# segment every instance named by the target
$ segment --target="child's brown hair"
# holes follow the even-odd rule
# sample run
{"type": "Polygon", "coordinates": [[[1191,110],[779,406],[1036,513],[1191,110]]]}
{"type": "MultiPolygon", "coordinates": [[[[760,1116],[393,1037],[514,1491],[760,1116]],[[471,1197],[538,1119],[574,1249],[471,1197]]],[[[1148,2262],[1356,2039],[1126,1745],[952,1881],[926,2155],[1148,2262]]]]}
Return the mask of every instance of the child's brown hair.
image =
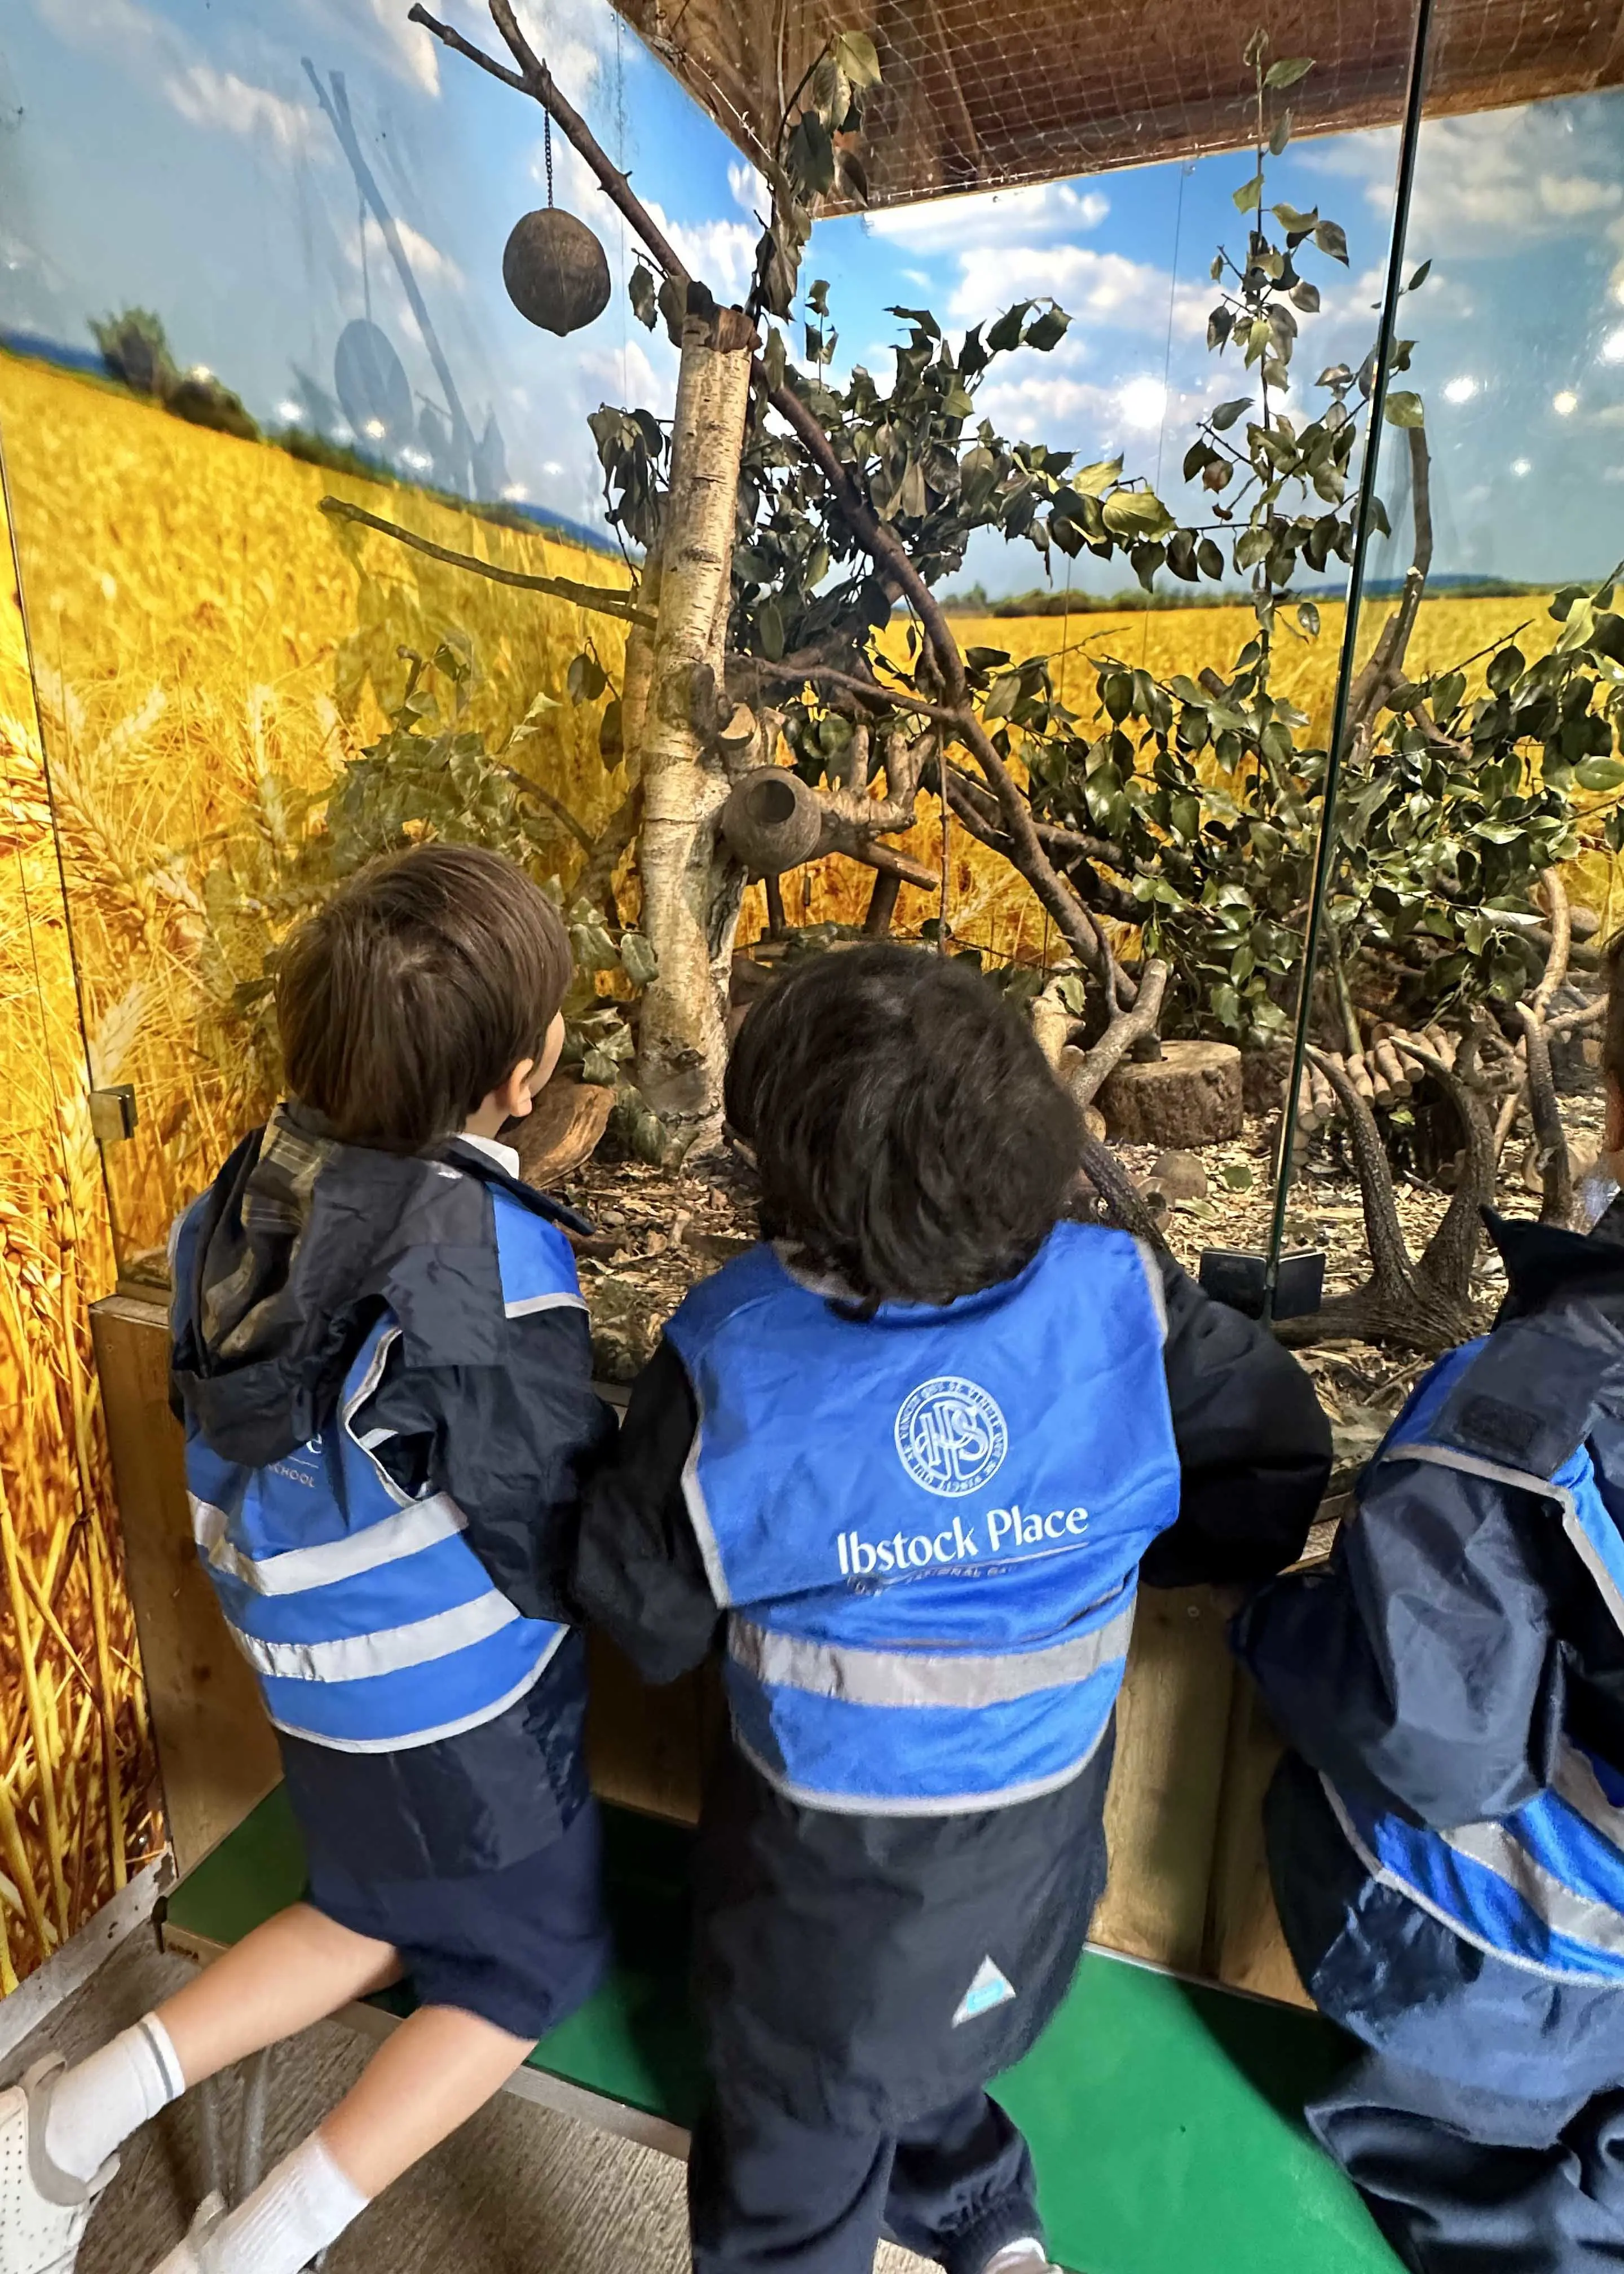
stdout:
{"type": "Polygon", "coordinates": [[[572,964],[568,933],[548,898],[510,860],[476,846],[431,843],[374,863],[351,879],[291,937],[280,959],[275,1000],[288,1088],[292,1096],[323,1116],[340,1141],[395,1152],[422,1152],[454,1133],[524,1058],[536,1058],[569,985],[572,964]]]}

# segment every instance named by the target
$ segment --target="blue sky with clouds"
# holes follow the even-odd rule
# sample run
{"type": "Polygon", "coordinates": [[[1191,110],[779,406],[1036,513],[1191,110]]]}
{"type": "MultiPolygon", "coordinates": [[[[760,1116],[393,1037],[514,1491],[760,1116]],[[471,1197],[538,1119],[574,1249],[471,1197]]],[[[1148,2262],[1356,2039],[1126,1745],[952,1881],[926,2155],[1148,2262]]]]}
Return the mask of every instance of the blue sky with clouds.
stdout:
{"type": "MultiPolygon", "coordinates": [[[[86,345],[86,317],[135,302],[160,312],[181,360],[218,370],[268,423],[290,415],[301,372],[329,391],[339,332],[370,303],[423,399],[440,393],[375,225],[361,223],[353,180],[301,66],[342,72],[370,162],[390,203],[475,428],[494,411],[512,491],[580,520],[601,518],[586,413],[605,398],[670,407],[675,356],[635,321],[620,290],[599,321],[564,343],[527,327],[501,291],[500,250],[514,219],[541,200],[541,115],[406,24],[405,0],[11,0],[0,27],[0,326],[86,345]]],[[[1624,94],[1427,124],[1407,257],[1435,267],[1410,308],[1436,455],[1437,568],[1538,579],[1604,572],[1624,550],[1624,94]]],[[[803,275],[830,278],[842,366],[860,358],[883,372],[894,302],[931,305],[953,328],[988,317],[1012,298],[1053,293],[1075,319],[1058,350],[1013,358],[986,387],[983,407],[1006,430],[1097,457],[1120,450],[1179,505],[1178,463],[1199,406],[1244,388],[1203,346],[1212,249],[1244,228],[1229,199],[1245,162],[1220,157],[819,224],[803,275]]],[[[523,12],[557,73],[698,273],[724,297],[741,294],[749,270],[760,187],[733,149],[600,0],[533,0],[523,12]]],[[[1390,226],[1395,137],[1373,132],[1294,145],[1276,169],[1272,193],[1330,212],[1348,228],[1350,267],[1317,263],[1327,312],[1304,326],[1299,381],[1369,343],[1390,226]]],[[[554,145],[560,197],[599,230],[618,280],[629,265],[622,225],[562,140],[554,145]]],[[[1026,588],[1041,574],[1035,553],[988,542],[966,570],[995,591],[1026,588]]],[[[478,0],[447,0],[447,14],[490,44],[478,0]]]]}

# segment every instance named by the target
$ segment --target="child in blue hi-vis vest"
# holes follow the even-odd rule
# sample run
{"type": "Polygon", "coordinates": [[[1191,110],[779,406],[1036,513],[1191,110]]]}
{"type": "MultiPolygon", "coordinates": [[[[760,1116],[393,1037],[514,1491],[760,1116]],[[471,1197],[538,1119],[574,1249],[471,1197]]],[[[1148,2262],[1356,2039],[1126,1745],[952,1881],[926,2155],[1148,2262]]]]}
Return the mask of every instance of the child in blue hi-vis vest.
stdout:
{"type": "MultiPolygon", "coordinates": [[[[1492,1334],[1442,1359],[1424,1378],[1368,1468],[1327,1571],[1279,1580],[1246,1607],[1236,1638],[1291,1748],[1267,1804],[1270,1869],[1289,1946],[1313,1999],[1364,2048],[1346,2074],[1307,2111],[1312,2129],[1358,2186],[1384,2233],[1416,2274],[1579,2274],[1624,2264],[1624,1202],[1615,1197],[1587,1238],[1561,1228],[1490,1219],[1508,1288],[1492,1334]]],[[[1604,1052],[1611,1174],[1624,1167],[1624,987],[1614,943],[1604,1052]]]]}
{"type": "Polygon", "coordinates": [[[237,1643],[258,1674],[309,1858],[308,1894],[73,2070],[49,2059],[0,2101],[0,2274],[66,2274],[124,2139],[187,2087],[404,1975],[418,2004],[345,2100],[229,2215],[213,2197],[158,2274],[298,2274],[388,2183],[495,2092],[534,2043],[596,1988],[609,1956],[598,1881],[599,1830],[583,1772],[583,1657],[560,1588],[573,1534],[577,1472],[613,1428],[591,1388],[588,1325],[559,1210],[523,1184],[498,1130],[530,1106],[559,1058],[571,951],[552,903],[511,863],[476,847],[432,845],[371,868],[341,892],[283,950],[276,1001],[289,1095],[181,1221],[174,1245],[174,1375],[196,1541],[237,1643]]]}
{"type": "Polygon", "coordinates": [[[1075,1114],[1016,1013],[967,965],[890,945],[831,953],[787,977],[749,1014],[728,1070],[727,1114],[758,1168],[762,1243],[688,1294],[634,1391],[618,1445],[585,1494],[575,1593],[655,1682],[672,1678],[719,1646],[733,1735],[706,1792],[695,1866],[696,1977],[712,2085],[688,2165],[694,2265],[705,2274],[867,2274],[882,2231],[959,2274],[1041,2269],[1046,2263],[1026,2145],[984,2086],[1032,2044],[1069,1985],[1106,1872],[1102,1820],[1114,1720],[1139,1584],[1262,1577],[1298,1555],[1328,1470],[1329,1434],[1305,1376],[1265,1332],[1207,1300],[1167,1256],[1066,1213],[1079,1162],[1075,1114]]]}

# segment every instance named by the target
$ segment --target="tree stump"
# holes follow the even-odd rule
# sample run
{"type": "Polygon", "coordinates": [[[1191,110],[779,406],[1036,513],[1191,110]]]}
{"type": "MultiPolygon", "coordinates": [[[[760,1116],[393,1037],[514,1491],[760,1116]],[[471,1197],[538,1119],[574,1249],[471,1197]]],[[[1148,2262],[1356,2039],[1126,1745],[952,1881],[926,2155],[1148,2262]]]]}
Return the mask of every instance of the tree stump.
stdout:
{"type": "Polygon", "coordinates": [[[1199,1041],[1164,1041],[1160,1058],[1140,1062],[1130,1059],[1116,1066],[1099,1096],[1111,1138],[1119,1142],[1143,1143],[1179,1149],[1234,1139],[1243,1133],[1244,1116],[1241,1052],[1232,1045],[1199,1041]]]}
{"type": "Polygon", "coordinates": [[[614,1092],[606,1086],[583,1083],[568,1075],[555,1076],[538,1095],[530,1115],[509,1126],[503,1137],[519,1153],[522,1176],[526,1183],[543,1189],[571,1173],[590,1157],[602,1137],[613,1107],[614,1092]]]}

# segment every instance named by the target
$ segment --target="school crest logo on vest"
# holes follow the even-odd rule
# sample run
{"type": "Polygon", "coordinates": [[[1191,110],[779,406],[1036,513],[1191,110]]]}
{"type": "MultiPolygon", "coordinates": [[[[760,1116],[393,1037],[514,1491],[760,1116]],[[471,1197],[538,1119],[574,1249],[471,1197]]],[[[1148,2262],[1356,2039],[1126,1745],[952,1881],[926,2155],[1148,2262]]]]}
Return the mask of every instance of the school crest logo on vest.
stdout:
{"type": "Polygon", "coordinates": [[[915,1387],[898,1410],[893,1432],[898,1453],[910,1477],[923,1488],[939,1496],[961,1496],[985,1486],[1001,1467],[1008,1450],[1008,1434],[1003,1412],[990,1394],[975,1382],[960,1377],[937,1377],[915,1387]]]}

